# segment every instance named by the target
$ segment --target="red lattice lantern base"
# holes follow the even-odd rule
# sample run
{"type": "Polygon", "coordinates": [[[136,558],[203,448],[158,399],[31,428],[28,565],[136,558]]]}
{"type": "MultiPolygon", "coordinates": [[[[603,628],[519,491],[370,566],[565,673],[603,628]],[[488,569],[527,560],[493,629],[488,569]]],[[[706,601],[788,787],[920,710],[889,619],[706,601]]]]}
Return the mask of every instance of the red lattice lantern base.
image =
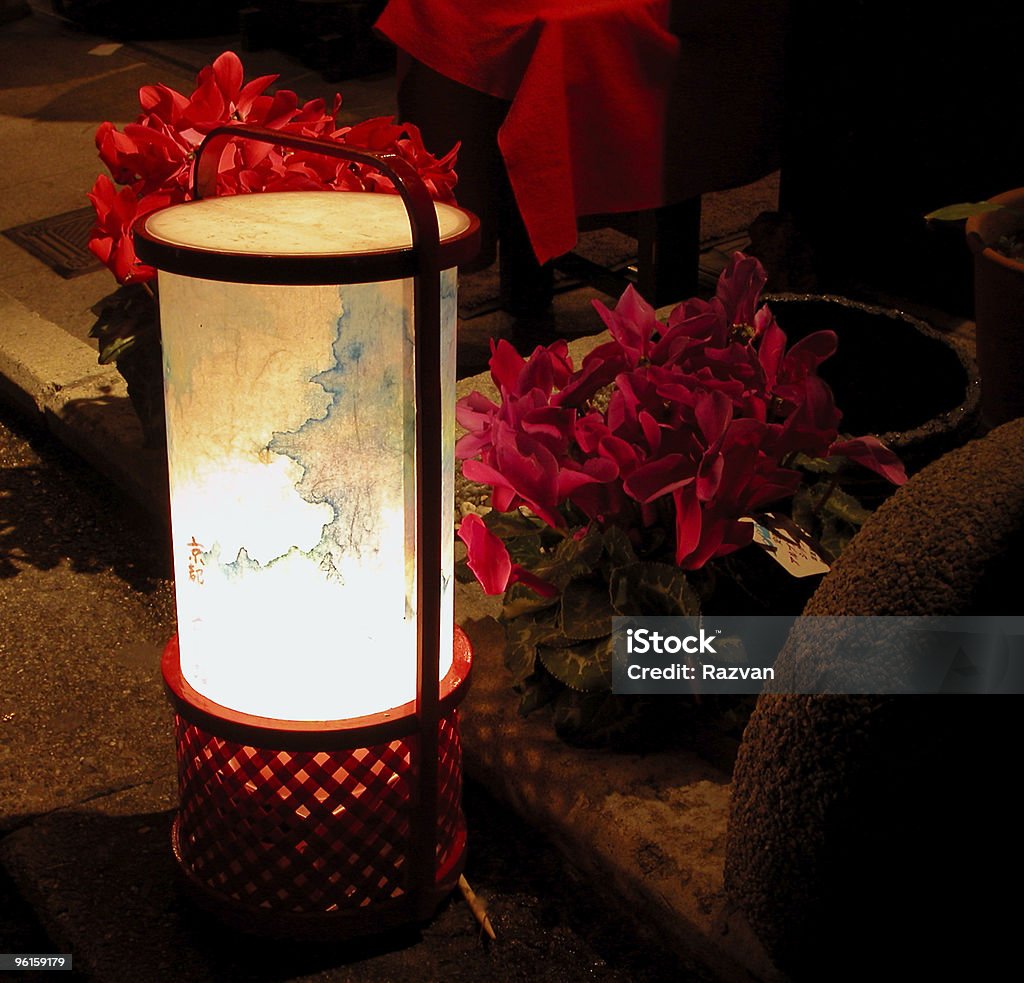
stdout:
{"type": "Polygon", "coordinates": [[[422,759],[423,740],[413,702],[389,712],[351,720],[323,722],[281,721],[241,714],[210,702],[182,678],[176,637],[166,647],[162,661],[165,684],[174,703],[180,802],[171,837],[179,867],[198,901],[233,926],[250,931],[296,938],[344,938],[372,934],[429,918],[455,886],[464,862],[466,826],[461,806],[462,764],[457,707],[464,695],[472,658],[468,638],[456,627],[454,663],[441,685],[436,770],[422,759]],[[433,834],[435,867],[431,872],[414,862],[418,842],[433,834]]]}

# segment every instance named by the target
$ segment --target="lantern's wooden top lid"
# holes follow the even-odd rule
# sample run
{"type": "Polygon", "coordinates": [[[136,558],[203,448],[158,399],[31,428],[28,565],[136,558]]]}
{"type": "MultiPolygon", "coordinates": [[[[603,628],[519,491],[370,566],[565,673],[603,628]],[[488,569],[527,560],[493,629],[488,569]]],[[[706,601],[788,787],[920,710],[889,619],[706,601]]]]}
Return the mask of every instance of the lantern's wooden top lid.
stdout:
{"type": "MultiPolygon", "coordinates": [[[[409,216],[402,198],[394,194],[326,191],[302,191],[247,194],[203,199],[171,206],[144,217],[135,228],[135,246],[140,259],[160,270],[207,279],[263,283],[341,283],[392,279],[415,275],[416,267],[409,216]]],[[[478,248],[479,222],[472,214],[454,206],[435,203],[439,231],[441,268],[453,267],[471,258],[478,248]]]]}

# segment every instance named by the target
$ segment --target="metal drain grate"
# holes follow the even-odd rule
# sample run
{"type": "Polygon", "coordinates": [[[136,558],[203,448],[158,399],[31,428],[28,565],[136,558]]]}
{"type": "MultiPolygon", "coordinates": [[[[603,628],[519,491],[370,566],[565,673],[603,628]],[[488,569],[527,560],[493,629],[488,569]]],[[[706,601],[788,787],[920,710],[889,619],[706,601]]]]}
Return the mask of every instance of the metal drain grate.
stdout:
{"type": "Polygon", "coordinates": [[[51,217],[4,230],[3,234],[14,243],[39,259],[64,278],[68,279],[101,269],[103,265],[88,249],[89,234],[95,220],[95,214],[91,205],[51,217]]]}

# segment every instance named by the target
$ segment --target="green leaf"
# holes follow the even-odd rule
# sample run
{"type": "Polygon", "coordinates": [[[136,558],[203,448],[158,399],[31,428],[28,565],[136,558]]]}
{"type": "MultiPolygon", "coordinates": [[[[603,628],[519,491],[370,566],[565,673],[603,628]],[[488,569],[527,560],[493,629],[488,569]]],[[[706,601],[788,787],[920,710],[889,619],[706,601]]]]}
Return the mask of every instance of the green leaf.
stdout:
{"type": "Polygon", "coordinates": [[[535,571],[538,575],[554,583],[561,591],[572,579],[591,573],[600,558],[603,548],[602,535],[595,529],[590,529],[582,539],[566,538],[561,540],[550,560],[542,562],[535,571]]]}
{"type": "Polygon", "coordinates": [[[817,474],[835,474],[842,468],[844,461],[835,455],[828,458],[812,457],[802,452],[797,452],[792,459],[792,466],[817,474]]]}
{"type": "Polygon", "coordinates": [[[967,202],[950,205],[930,212],[923,217],[928,221],[959,221],[975,215],[1000,210],[1003,206],[986,201],[967,202]]]}
{"type": "Polygon", "coordinates": [[[509,622],[531,615],[535,615],[559,604],[560,596],[546,597],[537,594],[529,588],[517,583],[507,589],[504,598],[501,613],[502,619],[509,622]]]}
{"type": "Polygon", "coordinates": [[[600,638],[611,633],[611,614],[607,584],[591,580],[577,579],[568,584],[562,594],[561,618],[562,632],[569,638],[580,640],[588,640],[600,638]]]}
{"type": "Polygon", "coordinates": [[[519,687],[536,671],[537,643],[553,630],[553,615],[551,620],[545,623],[528,617],[518,618],[505,624],[506,639],[505,656],[505,666],[512,674],[514,687],[519,687]]]}
{"type": "Polygon", "coordinates": [[[99,364],[109,364],[122,358],[138,344],[151,338],[158,339],[159,335],[158,309],[155,299],[141,284],[132,284],[122,287],[92,307],[97,317],[88,334],[99,341],[99,364]]]}
{"type": "Polygon", "coordinates": [[[124,336],[114,336],[103,341],[99,347],[98,363],[102,365],[110,364],[125,356],[135,347],[139,339],[134,333],[124,336]]]}
{"type": "Polygon", "coordinates": [[[870,517],[871,512],[860,504],[856,498],[841,489],[835,488],[825,503],[825,510],[840,519],[854,526],[860,526],[870,517]]]}
{"type": "Polygon", "coordinates": [[[653,562],[638,562],[615,569],[611,575],[610,595],[616,614],[628,615],[696,616],[700,610],[700,601],[683,571],[669,564],[653,562]]]}
{"type": "Polygon", "coordinates": [[[544,645],[537,646],[537,656],[545,668],[557,679],[567,687],[580,691],[609,690],[611,686],[613,641],[611,635],[565,648],[554,648],[544,645]]]}
{"type": "Polygon", "coordinates": [[[508,545],[507,541],[525,536],[536,536],[544,524],[539,520],[534,520],[517,510],[510,512],[500,512],[493,509],[483,517],[484,525],[508,545]]]}
{"type": "Polygon", "coordinates": [[[830,554],[833,558],[838,557],[855,535],[858,529],[830,515],[823,524],[821,532],[818,538],[819,545],[830,554]]]}
{"type": "Polygon", "coordinates": [[[510,512],[502,512],[492,509],[483,518],[483,524],[503,542],[513,563],[517,563],[529,570],[534,569],[543,558],[542,529],[547,528],[540,520],[532,519],[518,511],[510,512]]]}
{"type": "MultiPolygon", "coordinates": [[[[540,560],[531,564],[524,563],[533,573],[552,584],[561,592],[574,579],[590,574],[596,566],[603,549],[601,534],[592,528],[582,539],[564,538],[560,540],[552,553],[542,554],[540,560]]],[[[515,616],[522,612],[525,604],[521,594],[515,594],[510,591],[507,595],[507,600],[515,614],[505,616],[515,616]]],[[[535,610],[539,607],[557,603],[557,599],[538,599],[544,604],[525,602],[527,610],[535,610]]]]}
{"type": "Polygon", "coordinates": [[[811,485],[801,486],[793,497],[791,516],[794,522],[802,528],[811,532],[825,514],[830,514],[854,526],[859,526],[870,516],[871,511],[860,504],[857,498],[837,486],[832,486],[831,482],[822,481],[811,485]]]}
{"type": "Polygon", "coordinates": [[[623,530],[615,525],[604,531],[603,538],[604,551],[613,567],[623,566],[628,564],[637,562],[637,557],[629,538],[623,530]]]}
{"type": "Polygon", "coordinates": [[[803,484],[795,494],[792,501],[791,518],[801,528],[807,530],[813,534],[820,524],[815,509],[817,502],[827,486],[827,483],[820,483],[812,487],[803,484]],[[814,490],[818,490],[816,496],[814,490]]]}
{"type": "Polygon", "coordinates": [[[542,542],[539,532],[532,535],[524,535],[506,540],[505,544],[512,562],[531,570],[535,569],[543,561],[542,542]]]}

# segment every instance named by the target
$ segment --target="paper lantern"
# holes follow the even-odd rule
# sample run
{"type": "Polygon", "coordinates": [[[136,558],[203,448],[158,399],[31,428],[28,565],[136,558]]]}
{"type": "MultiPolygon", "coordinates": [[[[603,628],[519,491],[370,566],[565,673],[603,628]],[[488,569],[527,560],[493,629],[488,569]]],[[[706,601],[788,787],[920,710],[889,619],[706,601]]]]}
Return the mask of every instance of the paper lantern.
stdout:
{"type": "Polygon", "coordinates": [[[200,898],[243,927],[299,934],[360,934],[428,916],[458,879],[465,843],[457,712],[471,663],[469,645],[452,620],[456,268],[476,252],[478,221],[463,209],[434,203],[415,170],[399,158],[247,126],[212,130],[196,155],[193,201],[156,212],[142,220],[134,234],[138,256],[158,270],[178,635],[164,651],[164,676],[176,713],[181,804],[172,836],[179,865],[200,898]],[[203,198],[201,190],[229,141],[260,141],[371,165],[390,178],[400,194],[308,191],[203,198]]]}

